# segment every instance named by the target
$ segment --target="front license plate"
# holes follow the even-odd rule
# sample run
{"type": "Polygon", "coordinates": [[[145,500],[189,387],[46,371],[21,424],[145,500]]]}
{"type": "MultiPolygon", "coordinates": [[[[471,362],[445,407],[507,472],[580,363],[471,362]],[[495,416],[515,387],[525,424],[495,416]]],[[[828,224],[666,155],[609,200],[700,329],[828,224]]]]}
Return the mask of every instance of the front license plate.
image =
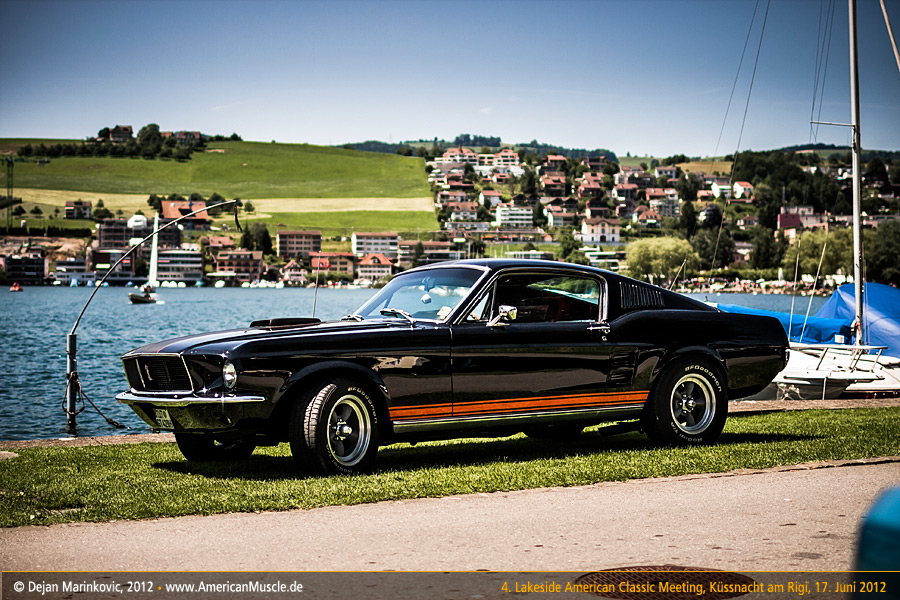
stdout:
{"type": "Polygon", "coordinates": [[[174,429],[174,426],[167,409],[155,409],[155,418],[157,425],[160,429],[174,429]]]}

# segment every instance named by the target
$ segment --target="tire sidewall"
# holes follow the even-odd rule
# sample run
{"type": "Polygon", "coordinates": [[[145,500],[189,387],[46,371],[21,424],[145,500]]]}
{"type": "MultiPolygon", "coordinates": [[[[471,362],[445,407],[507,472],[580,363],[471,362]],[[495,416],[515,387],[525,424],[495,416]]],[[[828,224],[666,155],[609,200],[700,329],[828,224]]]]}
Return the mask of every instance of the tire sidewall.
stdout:
{"type": "Polygon", "coordinates": [[[655,441],[659,443],[681,445],[697,445],[714,443],[718,438],[725,425],[728,409],[727,394],[724,382],[724,378],[719,370],[707,361],[699,358],[686,358],[675,361],[665,369],[654,387],[651,397],[653,403],[648,409],[648,435],[655,441]],[[688,376],[699,378],[705,381],[712,392],[715,405],[712,417],[709,423],[703,430],[696,433],[689,433],[680,428],[676,422],[672,412],[672,395],[678,382],[688,376]]]}
{"type": "Polygon", "coordinates": [[[339,379],[322,385],[313,399],[306,407],[304,418],[304,435],[306,448],[308,452],[308,463],[312,463],[315,471],[325,474],[354,474],[367,472],[372,467],[378,450],[379,436],[378,412],[371,394],[366,388],[356,382],[339,379]],[[352,402],[363,412],[368,421],[368,436],[367,445],[362,456],[351,466],[341,462],[333,455],[329,442],[329,418],[337,403],[348,396],[352,398],[352,402]]]}

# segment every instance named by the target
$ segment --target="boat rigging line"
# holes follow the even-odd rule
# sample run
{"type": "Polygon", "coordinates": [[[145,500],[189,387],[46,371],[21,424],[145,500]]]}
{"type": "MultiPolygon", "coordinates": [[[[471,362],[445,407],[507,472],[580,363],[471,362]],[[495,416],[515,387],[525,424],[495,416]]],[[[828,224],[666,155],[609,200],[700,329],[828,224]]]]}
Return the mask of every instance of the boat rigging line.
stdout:
{"type": "MultiPolygon", "coordinates": [[[[767,0],[766,9],[763,18],[756,55],[752,72],[744,111],[738,139],[731,166],[730,179],[733,182],[736,164],[744,130],[759,60],[767,22],[771,0],[767,0]]],[[[725,220],[725,211],[729,203],[728,198],[726,198],[725,207],[718,229],[711,268],[714,268],[718,249],[725,220]]]]}
{"type": "Polygon", "coordinates": [[[84,410],[83,398],[87,398],[90,403],[105,420],[116,427],[123,427],[102,414],[84,392],[77,371],[77,338],[76,331],[87,308],[100,288],[125,259],[132,255],[134,251],[161,231],[201,212],[228,205],[233,205],[235,225],[238,231],[242,231],[238,218],[238,208],[242,205],[242,201],[236,198],[194,211],[181,216],[157,228],[151,233],[124,253],[95,286],[87,301],[81,310],[71,330],[67,336],[66,348],[67,366],[64,410],[67,416],[67,424],[66,431],[73,434],[77,434],[77,427],[76,416],[84,410]],[[76,408],[80,397],[82,408],[76,408]]]}

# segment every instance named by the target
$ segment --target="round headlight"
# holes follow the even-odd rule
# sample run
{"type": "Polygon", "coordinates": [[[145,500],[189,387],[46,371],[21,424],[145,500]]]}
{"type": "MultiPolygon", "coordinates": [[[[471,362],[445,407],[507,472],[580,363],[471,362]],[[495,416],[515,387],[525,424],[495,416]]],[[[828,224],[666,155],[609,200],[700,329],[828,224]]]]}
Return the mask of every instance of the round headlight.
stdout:
{"type": "Polygon", "coordinates": [[[234,365],[226,359],[223,366],[222,373],[223,380],[225,385],[229,390],[235,387],[237,379],[237,371],[234,365]]]}

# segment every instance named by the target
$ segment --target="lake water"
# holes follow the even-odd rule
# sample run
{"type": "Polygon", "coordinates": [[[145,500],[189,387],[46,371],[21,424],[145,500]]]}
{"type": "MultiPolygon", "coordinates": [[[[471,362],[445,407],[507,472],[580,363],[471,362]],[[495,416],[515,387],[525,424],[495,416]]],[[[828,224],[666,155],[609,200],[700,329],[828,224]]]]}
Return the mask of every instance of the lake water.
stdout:
{"type": "MultiPolygon", "coordinates": [[[[126,382],[119,358],[123,353],[149,342],[196,333],[247,326],[254,319],[293,316],[310,316],[313,312],[315,290],[303,288],[265,289],[222,288],[159,289],[160,304],[131,305],[125,288],[100,288],[78,326],[78,373],[85,393],[109,417],[130,427],[123,431],[108,425],[89,405],[77,418],[79,436],[145,433],[151,431],[130,409],[114,400],[115,394],[126,389],[126,382]]],[[[0,440],[13,440],[66,437],[64,404],[66,361],[66,337],[94,288],[27,287],[23,293],[0,292],[0,440]]],[[[335,319],[358,308],[374,291],[361,289],[320,289],[316,299],[316,316],[324,320],[335,319]]],[[[790,312],[791,295],[711,294],[692,294],[696,299],[790,312]]],[[[805,314],[809,299],[796,297],[794,313],[805,314]]],[[[814,314],[825,298],[814,297],[810,314],[814,314]]]]}

